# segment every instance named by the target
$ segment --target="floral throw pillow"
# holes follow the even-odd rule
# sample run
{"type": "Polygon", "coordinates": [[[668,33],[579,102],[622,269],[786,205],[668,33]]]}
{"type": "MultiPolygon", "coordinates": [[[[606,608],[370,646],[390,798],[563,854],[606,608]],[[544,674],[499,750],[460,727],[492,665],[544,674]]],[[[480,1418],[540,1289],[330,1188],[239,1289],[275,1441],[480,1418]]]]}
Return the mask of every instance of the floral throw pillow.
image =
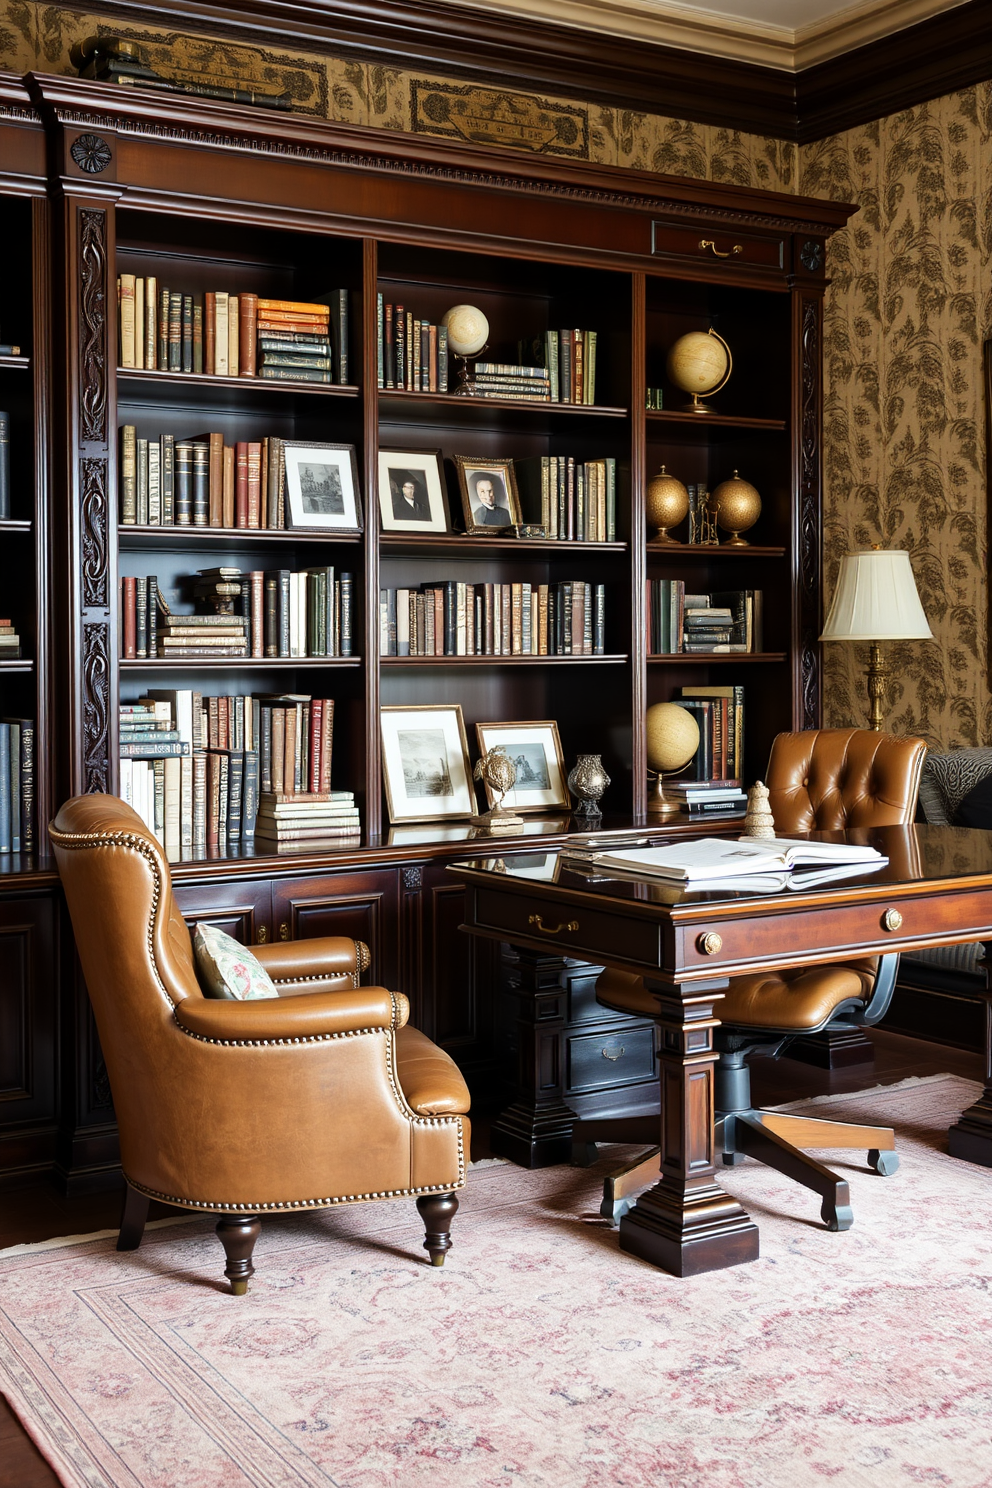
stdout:
{"type": "Polygon", "coordinates": [[[201,986],[205,996],[224,999],[253,1000],[278,997],[278,991],[262,965],[246,947],[218,928],[204,923],[196,923],[193,940],[196,963],[201,986]]]}

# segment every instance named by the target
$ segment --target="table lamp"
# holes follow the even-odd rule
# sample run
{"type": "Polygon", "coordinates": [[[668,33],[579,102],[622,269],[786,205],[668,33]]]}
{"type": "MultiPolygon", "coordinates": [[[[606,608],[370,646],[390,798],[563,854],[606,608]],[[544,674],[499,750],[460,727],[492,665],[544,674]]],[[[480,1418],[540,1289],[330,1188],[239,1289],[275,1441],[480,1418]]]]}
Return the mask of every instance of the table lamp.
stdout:
{"type": "Polygon", "coordinates": [[[870,642],[867,688],[870,705],[869,726],[875,732],[883,729],[883,705],[890,673],[883,663],[880,641],[932,639],[932,634],[919,598],[908,552],[901,550],[883,550],[877,546],[867,550],[856,551],[842,559],[835,593],[820,639],[870,642]]]}

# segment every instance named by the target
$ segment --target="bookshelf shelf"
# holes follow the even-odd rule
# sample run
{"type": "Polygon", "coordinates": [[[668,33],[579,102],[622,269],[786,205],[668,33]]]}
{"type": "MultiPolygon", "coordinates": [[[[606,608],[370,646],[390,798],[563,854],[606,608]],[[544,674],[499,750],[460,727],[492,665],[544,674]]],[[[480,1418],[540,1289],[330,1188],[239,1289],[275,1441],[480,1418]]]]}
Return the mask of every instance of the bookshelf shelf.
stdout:
{"type": "Polygon", "coordinates": [[[494,422],[505,422],[508,414],[516,420],[523,414],[536,418],[573,419],[577,416],[605,420],[622,420],[628,418],[628,408],[615,406],[574,404],[548,401],[505,399],[491,399],[444,394],[436,394],[393,389],[380,389],[378,395],[380,415],[388,423],[404,423],[416,408],[433,411],[441,425],[483,425],[494,422]]]}
{"type": "Polygon", "coordinates": [[[623,542],[601,543],[556,540],[477,537],[466,534],[411,534],[383,533],[380,539],[380,550],[383,557],[423,554],[440,557],[467,557],[485,560],[494,553],[504,556],[523,553],[574,561],[587,554],[603,556],[613,554],[620,556],[629,553],[629,544],[623,542]]]}
{"type": "Polygon", "coordinates": [[[731,416],[712,413],[703,415],[677,410],[646,410],[646,417],[649,424],[667,424],[690,427],[703,433],[708,429],[722,429],[763,432],[785,432],[788,427],[787,421],[779,419],[731,416]]]}
{"type": "Polygon", "coordinates": [[[0,660],[0,672],[5,674],[20,673],[31,673],[34,669],[34,660],[27,658],[20,658],[22,659],[0,660]]]}
{"type": "Polygon", "coordinates": [[[19,533],[31,533],[33,529],[33,525],[30,520],[8,519],[0,519],[0,533],[12,534],[19,533]]]}
{"type": "Polygon", "coordinates": [[[721,560],[728,558],[736,562],[750,560],[754,558],[784,558],[788,550],[783,546],[750,544],[746,547],[732,547],[727,543],[699,545],[684,543],[679,546],[649,541],[646,545],[647,556],[651,559],[667,558],[677,563],[683,559],[711,558],[721,560]]]}
{"type": "Polygon", "coordinates": [[[273,669],[284,670],[310,670],[316,668],[359,668],[363,665],[361,656],[345,657],[282,657],[278,658],[244,657],[216,657],[138,658],[120,659],[118,663],[122,671],[133,672],[167,670],[172,672],[189,669],[219,671],[235,670],[262,671],[273,669]]]}
{"type": "Polygon", "coordinates": [[[226,377],[209,374],[117,367],[117,381],[126,388],[130,385],[136,390],[172,390],[186,402],[229,403],[232,392],[281,397],[289,394],[356,399],[361,396],[361,388],[351,385],[324,384],[293,380],[273,380],[256,377],[226,377]]]}
{"type": "Polygon", "coordinates": [[[26,355],[2,355],[0,358],[0,370],[14,370],[26,371],[30,369],[31,363],[30,357],[26,355]]]}
{"type": "Polygon", "coordinates": [[[749,652],[733,653],[699,652],[697,653],[676,653],[650,654],[645,658],[649,665],[728,665],[780,664],[787,660],[787,652],[749,652]]]}
{"type": "Polygon", "coordinates": [[[188,548],[219,547],[242,550],[248,547],[266,547],[271,544],[318,545],[323,549],[345,545],[358,546],[364,541],[361,536],[327,536],[321,533],[294,529],[216,528],[197,526],[151,526],[132,524],[118,524],[119,547],[123,551],[164,550],[181,551],[188,548]]]}
{"type": "Polygon", "coordinates": [[[460,656],[380,656],[380,665],[391,669],[397,667],[445,667],[512,666],[615,665],[626,663],[629,659],[628,655],[620,653],[600,655],[561,655],[557,656],[537,655],[494,656],[482,655],[460,656]]]}

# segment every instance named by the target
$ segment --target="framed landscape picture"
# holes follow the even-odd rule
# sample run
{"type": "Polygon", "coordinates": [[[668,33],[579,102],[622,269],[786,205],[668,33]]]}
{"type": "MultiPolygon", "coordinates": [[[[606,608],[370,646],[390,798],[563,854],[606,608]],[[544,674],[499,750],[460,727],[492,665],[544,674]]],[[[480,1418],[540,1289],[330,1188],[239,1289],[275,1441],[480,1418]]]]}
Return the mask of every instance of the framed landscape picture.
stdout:
{"type": "MultiPolygon", "coordinates": [[[[516,767],[515,787],[504,796],[502,804],[518,813],[569,809],[571,802],[567,787],[562,750],[557,725],[554,721],[528,721],[515,723],[480,723],[476,725],[479,751],[483,755],[496,745],[501,745],[516,767]]],[[[494,804],[494,798],[486,787],[490,806],[494,804]]]]}
{"type": "Polygon", "coordinates": [[[467,533],[482,535],[521,524],[522,518],[512,459],[491,459],[454,456],[463,508],[466,529],[467,533]]]}
{"type": "Polygon", "coordinates": [[[341,535],[356,535],[362,532],[362,516],[359,495],[356,453],[353,445],[286,440],[283,444],[286,470],[286,523],[293,529],[341,535]]]}
{"type": "Polygon", "coordinates": [[[389,817],[392,824],[426,821],[438,821],[472,816],[477,811],[462,710],[458,704],[407,706],[385,706],[380,709],[383,752],[383,768],[389,817]]]}
{"type": "Polygon", "coordinates": [[[440,450],[420,451],[379,450],[378,478],[381,527],[384,532],[427,533],[448,533],[449,525],[445,497],[442,455],[440,450]]]}

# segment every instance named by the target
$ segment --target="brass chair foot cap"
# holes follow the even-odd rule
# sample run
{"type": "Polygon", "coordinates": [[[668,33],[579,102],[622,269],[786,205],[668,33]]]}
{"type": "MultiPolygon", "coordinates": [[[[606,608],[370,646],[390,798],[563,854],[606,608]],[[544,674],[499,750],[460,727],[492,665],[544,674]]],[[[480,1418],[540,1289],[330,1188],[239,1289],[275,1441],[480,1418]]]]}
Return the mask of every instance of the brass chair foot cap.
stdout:
{"type": "Polygon", "coordinates": [[[445,1257],[443,1252],[431,1254],[430,1262],[433,1267],[443,1267],[445,1257]]]}
{"type": "Polygon", "coordinates": [[[235,1296],[242,1296],[248,1293],[248,1282],[246,1278],[242,1280],[231,1280],[231,1294],[235,1296]]]}

